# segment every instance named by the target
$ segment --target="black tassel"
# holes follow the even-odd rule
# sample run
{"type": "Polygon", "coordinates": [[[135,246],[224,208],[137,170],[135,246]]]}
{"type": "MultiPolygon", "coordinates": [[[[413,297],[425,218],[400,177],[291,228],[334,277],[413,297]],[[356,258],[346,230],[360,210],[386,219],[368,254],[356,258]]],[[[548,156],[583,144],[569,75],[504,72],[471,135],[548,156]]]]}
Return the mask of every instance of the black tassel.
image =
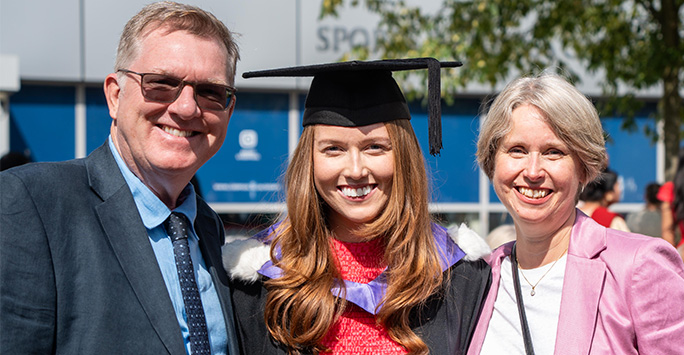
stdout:
{"type": "Polygon", "coordinates": [[[427,58],[428,76],[428,118],[429,140],[429,153],[434,156],[439,155],[442,148],[441,105],[441,74],[440,72],[441,66],[439,61],[433,58],[427,58]]]}

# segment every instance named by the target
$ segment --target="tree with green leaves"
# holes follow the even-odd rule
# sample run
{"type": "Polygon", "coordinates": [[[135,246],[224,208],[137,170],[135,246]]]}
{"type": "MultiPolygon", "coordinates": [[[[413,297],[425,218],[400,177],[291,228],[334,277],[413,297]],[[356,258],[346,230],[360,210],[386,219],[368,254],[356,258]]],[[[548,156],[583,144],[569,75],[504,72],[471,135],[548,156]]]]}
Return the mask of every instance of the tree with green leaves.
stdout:
{"type": "MultiPolygon", "coordinates": [[[[380,16],[379,28],[383,34],[378,40],[376,48],[356,48],[349,54],[363,60],[370,55],[391,58],[414,56],[431,56],[440,59],[460,59],[466,64],[444,83],[447,94],[472,82],[489,84],[493,87],[504,82],[521,73],[534,73],[547,68],[555,68],[577,83],[581,79],[570,63],[579,63],[587,73],[603,78],[600,84],[604,95],[601,99],[601,112],[611,112],[625,117],[623,128],[634,129],[634,116],[644,103],[636,94],[644,89],[663,88],[654,119],[663,122],[663,137],[666,153],[666,178],[672,178],[676,167],[681,135],[680,129],[684,116],[680,86],[684,79],[684,0],[471,0],[443,0],[439,11],[425,11],[421,7],[408,5],[405,1],[379,0],[323,0],[322,16],[335,16],[341,5],[363,6],[380,16]]],[[[657,139],[657,132],[644,132],[657,139]]]]}

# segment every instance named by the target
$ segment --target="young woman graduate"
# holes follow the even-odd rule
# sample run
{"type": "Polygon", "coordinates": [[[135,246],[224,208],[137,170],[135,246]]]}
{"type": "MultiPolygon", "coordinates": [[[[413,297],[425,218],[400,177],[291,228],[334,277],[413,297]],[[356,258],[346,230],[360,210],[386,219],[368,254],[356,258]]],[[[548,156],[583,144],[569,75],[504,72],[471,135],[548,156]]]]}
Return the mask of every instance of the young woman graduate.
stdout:
{"type": "Polygon", "coordinates": [[[490,268],[478,257],[488,249],[481,238],[464,226],[449,231],[433,222],[428,211],[428,183],[423,155],[410,122],[410,114],[404,96],[392,76],[392,71],[429,68],[430,153],[438,153],[441,146],[439,79],[441,67],[461,65],[457,62],[442,63],[432,58],[337,63],[245,73],[245,77],[266,76],[314,76],[305,105],[302,134],[285,175],[287,214],[282,221],[249,240],[230,244],[224,248],[224,264],[233,280],[233,300],[243,352],[250,354],[313,353],[360,354],[464,354],[490,283],[490,268]]]}

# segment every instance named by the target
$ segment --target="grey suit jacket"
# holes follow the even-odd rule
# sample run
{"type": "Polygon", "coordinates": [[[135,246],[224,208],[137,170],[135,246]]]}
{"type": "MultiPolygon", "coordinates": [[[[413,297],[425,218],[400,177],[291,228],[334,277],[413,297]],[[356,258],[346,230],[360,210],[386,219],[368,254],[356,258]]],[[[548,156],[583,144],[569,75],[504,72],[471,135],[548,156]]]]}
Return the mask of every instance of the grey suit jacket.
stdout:
{"type": "MultiPolygon", "coordinates": [[[[116,164],[108,145],[104,144],[86,158],[57,163],[40,163],[26,165],[0,173],[0,354],[186,354],[182,336],[164,281],[146,232],[129,189],[116,164]]],[[[195,223],[204,260],[211,274],[221,302],[228,332],[228,354],[238,354],[228,279],[221,265],[220,248],[225,238],[220,218],[198,197],[198,210],[195,223]]]]}

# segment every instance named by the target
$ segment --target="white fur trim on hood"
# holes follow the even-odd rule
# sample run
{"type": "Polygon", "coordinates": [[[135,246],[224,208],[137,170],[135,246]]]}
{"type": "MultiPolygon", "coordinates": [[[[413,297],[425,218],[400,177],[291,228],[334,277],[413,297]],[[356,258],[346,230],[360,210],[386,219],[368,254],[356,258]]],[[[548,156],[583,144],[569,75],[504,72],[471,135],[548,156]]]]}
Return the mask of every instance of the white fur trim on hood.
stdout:
{"type": "MultiPolygon", "coordinates": [[[[258,271],[270,258],[270,246],[258,240],[249,238],[251,239],[239,239],[225,244],[222,248],[222,253],[223,265],[228,274],[231,279],[252,283],[259,279],[258,271]]],[[[485,241],[476,233],[464,224],[448,228],[448,235],[466,254],[464,259],[468,261],[473,261],[491,253],[491,250],[485,241]]]]}
{"type": "Polygon", "coordinates": [[[270,246],[262,243],[261,241],[254,239],[239,239],[225,244],[222,248],[222,260],[224,268],[232,279],[238,279],[246,282],[253,283],[259,278],[258,270],[270,259],[270,246]]]}
{"type": "Polygon", "coordinates": [[[478,234],[468,227],[463,223],[459,226],[451,226],[447,231],[452,240],[458,245],[460,249],[464,251],[466,255],[464,259],[468,261],[473,261],[481,258],[491,253],[491,249],[483,238],[481,238],[478,234]]]}

